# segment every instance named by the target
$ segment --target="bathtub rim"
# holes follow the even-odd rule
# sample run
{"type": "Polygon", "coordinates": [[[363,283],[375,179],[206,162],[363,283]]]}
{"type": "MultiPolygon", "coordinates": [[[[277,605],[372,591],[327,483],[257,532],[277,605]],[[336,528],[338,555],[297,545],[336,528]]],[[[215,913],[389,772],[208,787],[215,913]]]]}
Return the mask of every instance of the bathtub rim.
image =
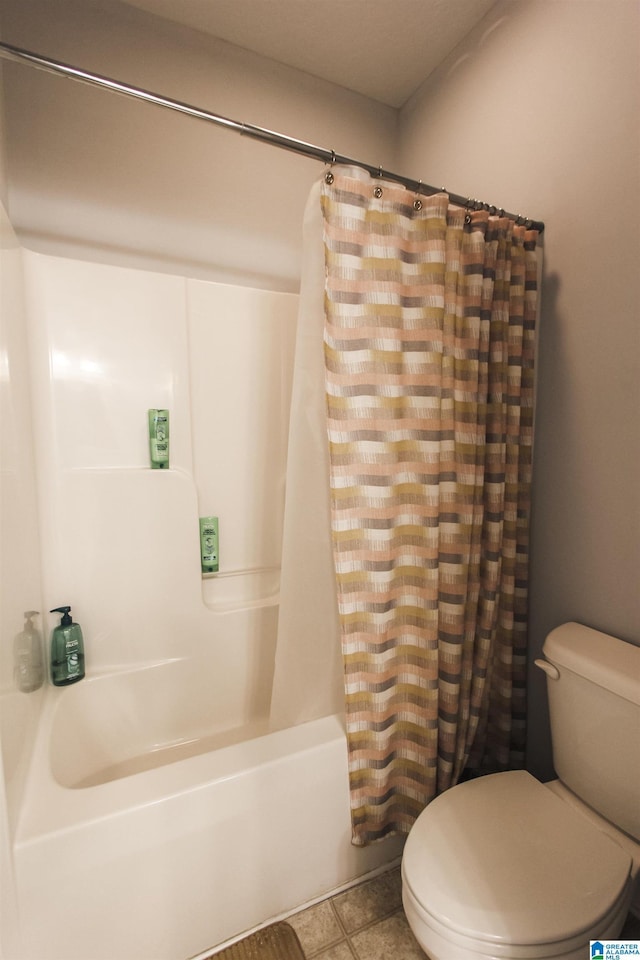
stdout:
{"type": "Polygon", "coordinates": [[[217,781],[248,775],[258,767],[339,740],[344,743],[345,756],[347,751],[344,714],[333,714],[283,729],[269,729],[257,736],[155,768],[104,783],[79,789],[61,786],[53,776],[50,759],[50,735],[54,712],[59,699],[66,691],[49,686],[46,694],[25,787],[23,803],[18,817],[13,840],[16,848],[30,845],[49,835],[90,826],[97,821],[124,815],[131,810],[156,804],[159,800],[178,796],[207,787],[217,781]]]}
{"type": "Polygon", "coordinates": [[[114,667],[88,670],[84,682],[60,689],[48,683],[44,694],[51,702],[48,714],[49,768],[54,781],[64,789],[86,789],[180,760],[160,759],[165,751],[193,755],[212,752],[206,741],[218,742],[220,748],[226,746],[224,735],[228,735],[229,745],[272,732],[275,728],[268,720],[265,701],[262,711],[251,717],[244,711],[231,718],[225,714],[225,725],[202,726],[208,707],[202,704],[202,713],[190,714],[193,687],[199,696],[208,695],[210,688],[206,679],[203,690],[201,674],[192,674],[193,667],[205,671],[210,668],[206,658],[184,655],[137,662],[114,667]],[[125,683],[132,681],[133,688],[125,687],[124,709],[142,709],[145,699],[144,689],[136,690],[138,678],[151,683],[152,691],[162,691],[159,700],[155,695],[152,704],[152,717],[160,709],[163,715],[157,725],[148,726],[149,710],[142,722],[142,732],[127,742],[125,736],[112,741],[112,730],[108,729],[114,707],[118,712],[118,681],[121,677],[125,683]],[[65,756],[69,719],[63,715],[71,709],[71,731],[86,717],[90,725],[92,719],[88,712],[92,703],[97,703],[99,719],[92,743],[85,745],[84,760],[73,777],[65,767],[65,756]],[[171,736],[162,736],[165,712],[171,707],[182,709],[185,702],[189,702],[189,715],[171,729],[171,736]],[[101,773],[118,766],[126,767],[153,756],[156,762],[145,764],[142,770],[98,779],[101,773]],[[105,747],[99,740],[103,735],[106,741],[106,754],[95,767],[92,763],[105,747]],[[175,667],[187,672],[173,675],[175,667]],[[84,780],[96,780],[95,784],[82,784],[84,780]],[[111,692],[110,685],[115,682],[116,688],[111,692]]]}

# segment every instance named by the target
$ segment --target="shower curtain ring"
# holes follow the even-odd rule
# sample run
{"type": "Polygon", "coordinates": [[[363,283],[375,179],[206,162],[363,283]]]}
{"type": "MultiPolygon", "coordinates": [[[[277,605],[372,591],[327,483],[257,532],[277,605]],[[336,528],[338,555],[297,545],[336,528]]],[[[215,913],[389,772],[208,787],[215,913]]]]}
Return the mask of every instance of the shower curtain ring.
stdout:
{"type": "MultiPolygon", "coordinates": [[[[423,203],[420,197],[418,195],[414,201],[413,207],[416,211],[420,211],[423,207],[423,203]]],[[[422,181],[419,179],[417,192],[419,195],[422,185],[422,181]]]]}
{"type": "MultiPolygon", "coordinates": [[[[383,188],[377,184],[373,189],[373,194],[376,199],[380,199],[383,195],[383,188]]],[[[382,165],[378,165],[378,171],[377,176],[381,179],[383,175],[382,165]]]]}
{"type": "MultiPolygon", "coordinates": [[[[330,170],[325,173],[325,182],[329,185],[333,184],[335,179],[334,175],[331,170],[330,170]]],[[[334,165],[336,161],[336,155],[334,150],[332,148],[331,153],[330,165],[334,165]]]]}
{"type": "Polygon", "coordinates": [[[470,211],[470,207],[472,202],[471,198],[467,198],[467,202],[465,208],[465,214],[464,223],[467,225],[471,224],[472,220],[470,211]]]}

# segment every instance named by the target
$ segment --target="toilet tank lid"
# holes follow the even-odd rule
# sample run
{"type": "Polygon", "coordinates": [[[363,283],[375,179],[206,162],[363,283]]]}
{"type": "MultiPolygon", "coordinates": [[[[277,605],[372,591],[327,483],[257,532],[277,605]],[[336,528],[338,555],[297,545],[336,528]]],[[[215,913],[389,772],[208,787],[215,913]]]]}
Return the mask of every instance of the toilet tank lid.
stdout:
{"type": "Polygon", "coordinates": [[[640,647],[575,622],[568,622],[551,631],[544,642],[543,651],[549,661],[559,667],[563,667],[631,702],[640,705],[640,647]]]}

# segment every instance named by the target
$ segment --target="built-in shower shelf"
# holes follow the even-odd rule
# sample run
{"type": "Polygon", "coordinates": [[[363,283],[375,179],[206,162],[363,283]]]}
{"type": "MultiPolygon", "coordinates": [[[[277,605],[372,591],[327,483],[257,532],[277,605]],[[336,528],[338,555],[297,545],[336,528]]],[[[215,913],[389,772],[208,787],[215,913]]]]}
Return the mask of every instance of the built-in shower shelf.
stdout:
{"type": "Polygon", "coordinates": [[[269,567],[226,571],[215,574],[204,574],[202,581],[202,594],[205,605],[219,611],[228,611],[256,607],[277,606],[279,602],[280,574],[280,567],[269,567]]]}

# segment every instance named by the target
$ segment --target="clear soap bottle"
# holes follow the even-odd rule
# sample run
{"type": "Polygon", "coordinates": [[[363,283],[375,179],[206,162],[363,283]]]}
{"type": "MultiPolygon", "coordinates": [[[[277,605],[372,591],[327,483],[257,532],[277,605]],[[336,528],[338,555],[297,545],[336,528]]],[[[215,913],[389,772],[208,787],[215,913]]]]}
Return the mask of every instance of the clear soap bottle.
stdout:
{"type": "Polygon", "coordinates": [[[38,616],[38,611],[28,611],[24,613],[25,621],[23,630],[14,639],[14,676],[16,685],[19,691],[27,693],[35,691],[41,687],[44,681],[44,662],[41,635],[32,622],[33,617],[38,616]]]}
{"type": "Polygon", "coordinates": [[[71,606],[63,606],[49,611],[63,613],[60,624],[54,628],[51,638],[51,676],[53,684],[57,686],[67,685],[79,681],[85,676],[84,655],[84,646],[82,632],[79,624],[73,621],[70,615],[71,606]]]}

